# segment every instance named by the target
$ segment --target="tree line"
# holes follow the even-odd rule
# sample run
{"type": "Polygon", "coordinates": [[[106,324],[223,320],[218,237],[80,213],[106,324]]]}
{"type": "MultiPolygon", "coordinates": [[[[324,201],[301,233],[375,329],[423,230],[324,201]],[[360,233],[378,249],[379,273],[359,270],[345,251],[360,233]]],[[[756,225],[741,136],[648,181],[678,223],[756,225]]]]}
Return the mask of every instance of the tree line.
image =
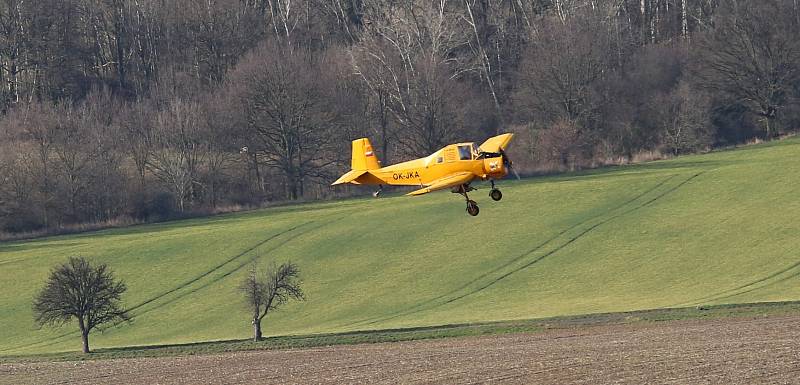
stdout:
{"type": "Polygon", "coordinates": [[[124,220],[144,221],[275,201],[326,198],[335,194],[327,185],[349,165],[349,140],[368,135],[385,163],[425,155],[451,142],[483,139],[498,132],[515,131],[514,160],[523,171],[567,170],[633,160],[641,153],[683,154],[755,139],[769,139],[797,130],[800,119],[800,11],[795,0],[740,1],[736,0],[263,0],[0,0],[0,230],[11,233],[52,229],[84,223],[124,220]]]}

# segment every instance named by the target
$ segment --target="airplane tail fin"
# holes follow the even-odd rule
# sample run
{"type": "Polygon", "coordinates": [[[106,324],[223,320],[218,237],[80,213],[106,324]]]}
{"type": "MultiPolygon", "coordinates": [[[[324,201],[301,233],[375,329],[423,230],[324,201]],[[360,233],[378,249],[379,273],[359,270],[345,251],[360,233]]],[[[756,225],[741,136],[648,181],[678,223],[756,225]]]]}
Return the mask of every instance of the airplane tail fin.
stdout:
{"type": "Polygon", "coordinates": [[[374,152],[369,139],[365,138],[362,138],[352,141],[352,147],[351,170],[371,170],[380,168],[380,162],[374,152]]]}
{"type": "MultiPolygon", "coordinates": [[[[370,141],[366,138],[362,138],[352,141],[351,171],[343,175],[331,185],[336,185],[346,183],[350,183],[359,184],[364,178],[359,179],[371,170],[380,169],[380,162],[374,152],[370,141]]],[[[368,174],[365,178],[369,177],[368,174]]]]}

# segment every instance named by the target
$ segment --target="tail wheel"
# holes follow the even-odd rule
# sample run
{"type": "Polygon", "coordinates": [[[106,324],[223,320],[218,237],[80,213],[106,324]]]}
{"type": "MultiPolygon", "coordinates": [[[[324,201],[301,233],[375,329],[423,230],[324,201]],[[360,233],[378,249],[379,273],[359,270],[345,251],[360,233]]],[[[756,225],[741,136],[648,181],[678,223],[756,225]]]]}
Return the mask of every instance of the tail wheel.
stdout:
{"type": "Polygon", "coordinates": [[[479,208],[476,202],[471,200],[470,199],[467,203],[467,207],[466,209],[469,215],[473,216],[477,216],[479,213],[479,208]]]}
{"type": "Polygon", "coordinates": [[[490,197],[495,201],[500,201],[502,198],[502,192],[498,189],[492,189],[490,193],[490,197]]]}

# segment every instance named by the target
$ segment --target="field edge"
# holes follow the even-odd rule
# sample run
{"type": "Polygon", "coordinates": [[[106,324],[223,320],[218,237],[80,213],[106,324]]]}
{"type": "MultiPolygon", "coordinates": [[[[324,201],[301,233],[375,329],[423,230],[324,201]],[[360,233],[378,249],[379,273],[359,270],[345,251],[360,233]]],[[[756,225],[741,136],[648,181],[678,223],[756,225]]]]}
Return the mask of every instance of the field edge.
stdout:
{"type": "Polygon", "coordinates": [[[672,321],[764,317],[800,314],[800,300],[779,302],[765,302],[654,309],[609,313],[599,313],[520,320],[512,320],[477,323],[455,324],[395,329],[368,330],[326,334],[292,335],[268,337],[258,343],[248,339],[198,342],[185,344],[139,346],[99,349],[87,355],[77,352],[50,353],[0,356],[0,364],[140,358],[150,358],[213,354],[244,351],[265,350],[298,349],[328,346],[382,343],[518,333],[533,334],[555,329],[579,329],[585,327],[619,324],[635,324],[672,321]]]}

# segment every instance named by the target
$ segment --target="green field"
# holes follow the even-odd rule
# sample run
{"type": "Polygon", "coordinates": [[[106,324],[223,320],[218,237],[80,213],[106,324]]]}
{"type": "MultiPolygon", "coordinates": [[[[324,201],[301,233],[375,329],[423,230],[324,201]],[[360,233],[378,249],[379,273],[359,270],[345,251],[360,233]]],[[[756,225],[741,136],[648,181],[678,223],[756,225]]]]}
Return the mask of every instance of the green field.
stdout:
{"type": "Polygon", "coordinates": [[[251,212],[29,241],[0,244],[0,356],[79,350],[80,342],[74,326],[57,329],[35,329],[30,308],[33,295],[42,286],[51,266],[77,254],[109,264],[130,287],[125,300],[136,320],[91,336],[92,348],[182,343],[247,338],[251,327],[235,289],[253,259],[296,262],[302,268],[308,300],[290,304],[264,321],[265,335],[288,335],[442,325],[711,304],[800,300],[800,140],[785,141],[646,164],[503,183],[504,201],[492,203],[485,188],[472,194],[482,207],[479,217],[468,217],[459,196],[445,192],[418,197],[392,197],[292,206],[251,212]]]}

